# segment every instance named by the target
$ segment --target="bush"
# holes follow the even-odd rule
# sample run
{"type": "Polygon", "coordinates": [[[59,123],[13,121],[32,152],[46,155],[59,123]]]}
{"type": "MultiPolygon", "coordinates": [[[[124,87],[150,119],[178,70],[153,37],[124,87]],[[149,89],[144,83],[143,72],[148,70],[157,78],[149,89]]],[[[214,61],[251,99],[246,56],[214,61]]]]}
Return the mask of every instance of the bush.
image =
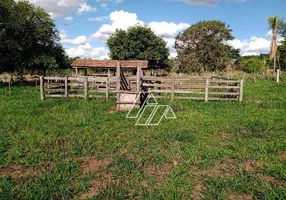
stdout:
{"type": "Polygon", "coordinates": [[[244,61],[240,63],[242,70],[247,73],[257,73],[261,72],[260,73],[264,71],[265,70],[264,63],[263,61],[258,58],[251,58],[247,60],[244,60],[244,61]]]}

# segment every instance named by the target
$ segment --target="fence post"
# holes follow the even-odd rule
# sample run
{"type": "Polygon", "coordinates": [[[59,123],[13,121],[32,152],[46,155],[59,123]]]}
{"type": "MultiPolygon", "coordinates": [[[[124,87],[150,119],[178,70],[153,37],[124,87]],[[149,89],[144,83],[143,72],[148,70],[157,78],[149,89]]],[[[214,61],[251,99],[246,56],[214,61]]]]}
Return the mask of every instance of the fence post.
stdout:
{"type": "Polygon", "coordinates": [[[240,80],[240,88],[239,97],[239,101],[242,102],[243,100],[243,90],[244,84],[244,80],[240,80]]]}
{"type": "Polygon", "coordinates": [[[278,84],[280,81],[280,69],[277,69],[277,80],[276,78],[278,84]]]}
{"type": "Polygon", "coordinates": [[[67,99],[68,95],[68,76],[65,76],[65,96],[67,99]]]}
{"type": "Polygon", "coordinates": [[[106,84],[106,100],[110,99],[109,98],[109,89],[110,83],[110,79],[111,78],[107,77],[106,84]]]}
{"type": "Polygon", "coordinates": [[[88,77],[84,77],[84,94],[86,101],[88,98],[88,77]]]}
{"type": "Polygon", "coordinates": [[[40,95],[42,102],[44,99],[44,77],[42,76],[40,76],[40,95]]]}
{"type": "Polygon", "coordinates": [[[175,100],[174,99],[175,93],[175,79],[176,78],[172,77],[171,82],[172,86],[171,84],[171,101],[175,100]]]}
{"type": "Polygon", "coordinates": [[[208,102],[209,90],[209,81],[210,83],[209,78],[206,79],[205,92],[205,102],[208,102]]]}

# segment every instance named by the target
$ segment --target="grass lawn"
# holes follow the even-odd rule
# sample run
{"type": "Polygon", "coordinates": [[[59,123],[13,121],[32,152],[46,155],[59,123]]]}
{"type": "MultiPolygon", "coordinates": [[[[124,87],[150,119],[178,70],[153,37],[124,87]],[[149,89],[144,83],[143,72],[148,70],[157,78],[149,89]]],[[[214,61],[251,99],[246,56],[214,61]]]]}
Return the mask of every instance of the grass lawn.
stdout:
{"type": "MultiPolygon", "coordinates": [[[[217,199],[286,199],[286,81],[278,85],[273,81],[262,81],[255,83],[246,83],[244,102],[209,102],[177,100],[170,104],[177,116],[176,120],[163,120],[160,126],[152,127],[134,127],[135,120],[125,118],[126,112],[110,113],[116,101],[69,99],[47,99],[41,103],[38,89],[31,87],[12,87],[12,96],[8,96],[8,88],[0,88],[0,199],[76,199],[83,198],[106,199],[217,199]]],[[[159,100],[165,104],[169,104],[169,100],[159,100]]]]}

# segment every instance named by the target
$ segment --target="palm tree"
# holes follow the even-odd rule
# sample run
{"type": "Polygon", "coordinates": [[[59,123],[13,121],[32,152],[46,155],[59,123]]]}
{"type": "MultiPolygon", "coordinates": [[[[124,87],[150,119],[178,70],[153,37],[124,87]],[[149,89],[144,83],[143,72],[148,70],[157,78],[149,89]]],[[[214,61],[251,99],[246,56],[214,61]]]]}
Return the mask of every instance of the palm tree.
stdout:
{"type": "Polygon", "coordinates": [[[278,46],[277,44],[277,40],[280,29],[281,19],[278,15],[276,15],[268,18],[268,21],[269,27],[272,31],[272,38],[270,48],[270,60],[274,60],[274,72],[276,69],[277,51],[278,46]]]}

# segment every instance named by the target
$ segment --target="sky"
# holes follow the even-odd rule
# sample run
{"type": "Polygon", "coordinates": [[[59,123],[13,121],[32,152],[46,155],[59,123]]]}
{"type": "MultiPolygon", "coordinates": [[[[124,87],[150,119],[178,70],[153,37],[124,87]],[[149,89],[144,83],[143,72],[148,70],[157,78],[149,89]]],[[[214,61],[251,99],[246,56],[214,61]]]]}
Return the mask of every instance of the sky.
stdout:
{"type": "Polygon", "coordinates": [[[233,30],[232,33],[235,39],[226,43],[241,50],[241,55],[258,55],[261,53],[268,53],[271,39],[271,32],[268,27],[267,20],[268,17],[276,14],[282,17],[286,18],[286,0],[29,0],[29,2],[41,7],[45,9],[55,21],[56,27],[59,32],[62,44],[69,56],[74,57],[78,56],[83,58],[104,59],[109,59],[109,51],[106,45],[106,39],[118,29],[126,29],[137,24],[149,26],[156,34],[165,40],[170,51],[170,57],[174,57],[177,55],[176,51],[173,47],[175,42],[175,36],[197,22],[205,20],[220,20],[226,23],[233,30]]]}

